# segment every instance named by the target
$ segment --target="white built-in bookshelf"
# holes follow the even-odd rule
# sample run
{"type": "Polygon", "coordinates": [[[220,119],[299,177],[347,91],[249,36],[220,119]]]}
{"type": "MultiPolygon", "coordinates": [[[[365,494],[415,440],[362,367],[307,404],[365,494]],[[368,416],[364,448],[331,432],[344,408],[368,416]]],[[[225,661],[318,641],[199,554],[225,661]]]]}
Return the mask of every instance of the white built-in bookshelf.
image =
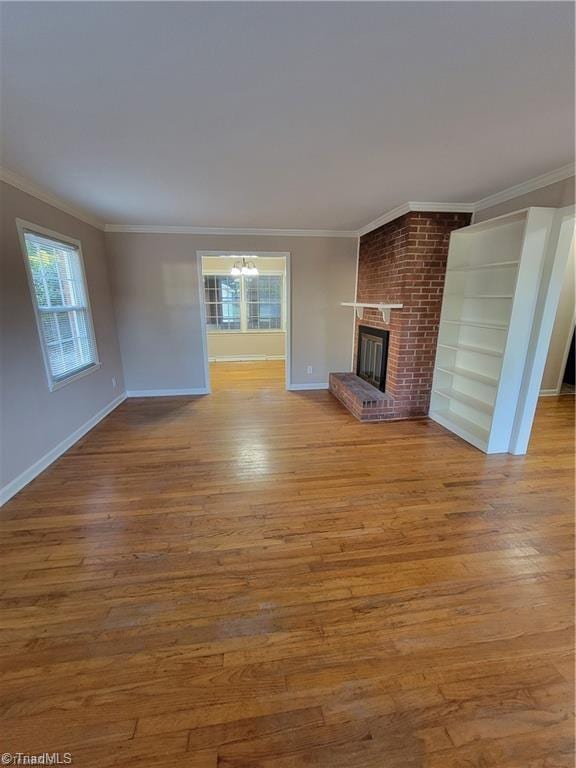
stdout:
{"type": "Polygon", "coordinates": [[[508,452],[526,361],[546,250],[549,246],[555,211],[547,208],[529,208],[455,231],[451,235],[431,399],[430,417],[486,453],[508,452]]]}

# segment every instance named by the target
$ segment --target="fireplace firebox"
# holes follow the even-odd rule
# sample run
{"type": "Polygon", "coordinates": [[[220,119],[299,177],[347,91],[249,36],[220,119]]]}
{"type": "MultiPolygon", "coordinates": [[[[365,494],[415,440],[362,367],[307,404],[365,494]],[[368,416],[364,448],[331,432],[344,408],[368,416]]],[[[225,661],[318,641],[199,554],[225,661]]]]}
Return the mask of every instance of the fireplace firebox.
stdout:
{"type": "Polygon", "coordinates": [[[388,354],[389,331],[360,325],[358,329],[358,342],[356,366],[356,375],[368,382],[381,391],[385,392],[387,362],[388,354]]]}

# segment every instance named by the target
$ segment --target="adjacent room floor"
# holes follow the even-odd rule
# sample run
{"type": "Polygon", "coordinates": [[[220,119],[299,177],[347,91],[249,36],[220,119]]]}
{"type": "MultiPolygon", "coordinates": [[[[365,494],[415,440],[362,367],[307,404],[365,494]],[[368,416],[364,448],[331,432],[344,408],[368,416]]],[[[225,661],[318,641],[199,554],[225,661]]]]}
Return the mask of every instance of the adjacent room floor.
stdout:
{"type": "Polygon", "coordinates": [[[360,424],[326,391],[286,393],[281,365],[222,364],[212,370],[214,394],[203,398],[132,399],[126,402],[2,510],[2,751],[69,751],[78,766],[233,768],[535,768],[572,766],[572,671],[573,397],[546,398],[540,403],[531,450],[526,457],[486,456],[430,421],[360,424]]]}
{"type": "Polygon", "coordinates": [[[222,362],[214,362],[210,364],[210,375],[211,385],[213,393],[241,391],[244,397],[246,392],[258,390],[268,391],[273,390],[284,390],[286,386],[285,377],[285,364],[283,360],[266,360],[262,361],[222,362]]]}

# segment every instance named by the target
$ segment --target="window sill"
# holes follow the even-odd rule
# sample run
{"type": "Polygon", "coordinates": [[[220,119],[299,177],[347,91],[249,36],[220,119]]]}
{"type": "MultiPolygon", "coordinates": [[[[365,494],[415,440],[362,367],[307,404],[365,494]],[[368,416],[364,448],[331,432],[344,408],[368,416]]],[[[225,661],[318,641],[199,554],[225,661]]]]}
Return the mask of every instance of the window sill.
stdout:
{"type": "Polygon", "coordinates": [[[237,330],[207,330],[208,335],[236,334],[239,335],[260,334],[264,333],[273,334],[284,334],[286,331],[283,329],[251,329],[244,331],[235,329],[237,330]]]}
{"type": "Polygon", "coordinates": [[[102,367],[102,362],[97,362],[92,365],[77,372],[62,380],[49,382],[49,390],[52,392],[57,390],[94,372],[102,367]]]}

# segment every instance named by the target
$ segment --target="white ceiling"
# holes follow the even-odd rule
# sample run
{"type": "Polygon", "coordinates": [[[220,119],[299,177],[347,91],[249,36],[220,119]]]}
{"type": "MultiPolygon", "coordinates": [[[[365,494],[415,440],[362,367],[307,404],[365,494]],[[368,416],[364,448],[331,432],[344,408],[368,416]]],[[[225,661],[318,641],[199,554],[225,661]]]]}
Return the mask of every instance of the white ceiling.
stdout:
{"type": "Polygon", "coordinates": [[[355,229],[406,200],[469,202],[571,162],[574,148],[573,4],[551,2],[473,3],[39,3],[16,2],[2,4],[2,107],[3,165],[108,223],[234,227],[355,229]]]}

